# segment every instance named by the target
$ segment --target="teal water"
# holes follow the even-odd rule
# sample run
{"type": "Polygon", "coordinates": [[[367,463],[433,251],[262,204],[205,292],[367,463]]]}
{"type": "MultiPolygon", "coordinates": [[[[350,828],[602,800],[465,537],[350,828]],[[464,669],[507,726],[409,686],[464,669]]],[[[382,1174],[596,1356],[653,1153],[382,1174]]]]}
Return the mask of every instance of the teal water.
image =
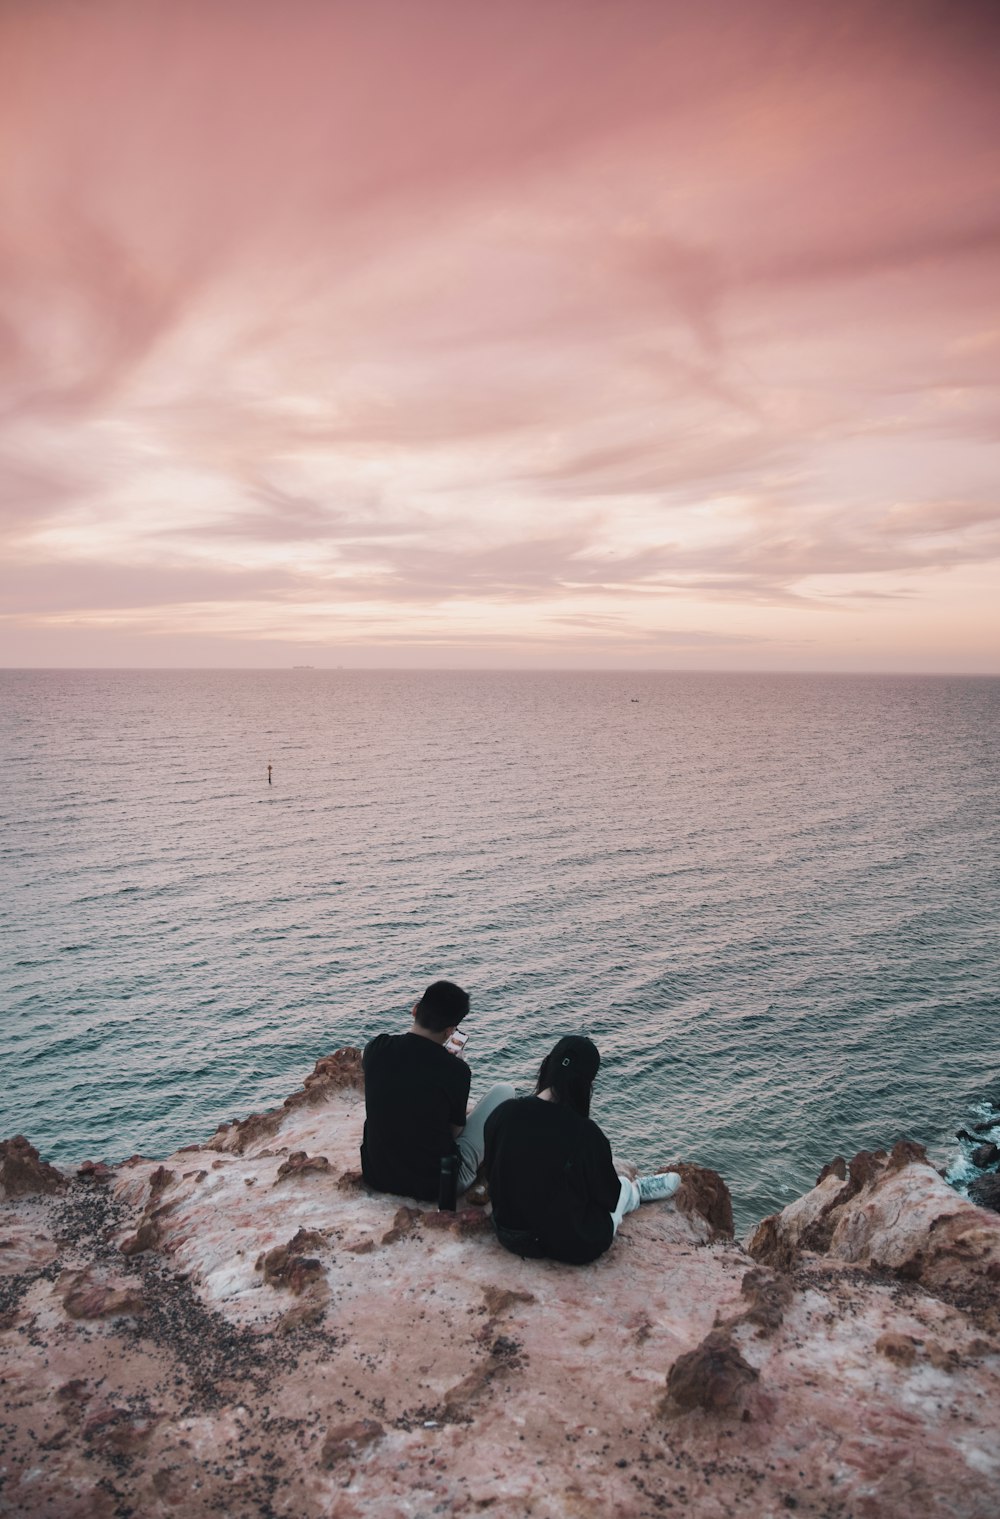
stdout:
{"type": "Polygon", "coordinates": [[[472,1089],[501,1075],[525,1084],[558,1034],[584,1029],[605,1056],[593,1109],[618,1151],[648,1165],[680,1156],[718,1168],[729,1182],[743,1227],[809,1187],[827,1159],[911,1135],[960,1181],[972,1173],[954,1131],[1000,1103],[1000,679],[284,670],[264,672],[0,672],[2,902],[0,1135],[23,1131],[54,1162],[164,1154],[292,1091],[320,1053],[405,1024],[410,1003],[430,978],[450,975],[472,991],[472,1089]]]}

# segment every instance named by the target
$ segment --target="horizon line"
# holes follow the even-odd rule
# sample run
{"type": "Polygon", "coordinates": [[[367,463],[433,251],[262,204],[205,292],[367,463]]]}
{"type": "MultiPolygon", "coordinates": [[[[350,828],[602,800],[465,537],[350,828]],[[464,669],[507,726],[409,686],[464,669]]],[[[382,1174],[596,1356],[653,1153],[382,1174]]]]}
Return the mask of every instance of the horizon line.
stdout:
{"type": "Polygon", "coordinates": [[[862,678],[904,677],[943,679],[999,679],[1000,671],[964,670],[904,670],[885,668],[860,670],[840,667],[823,667],[815,669],[719,666],[715,667],[570,666],[368,665],[317,665],[298,663],[292,664],[260,665],[0,665],[0,673],[300,673],[304,672],[330,674],[350,673],[443,674],[609,674],[635,676],[654,675],[735,675],[840,676],[862,678]]]}

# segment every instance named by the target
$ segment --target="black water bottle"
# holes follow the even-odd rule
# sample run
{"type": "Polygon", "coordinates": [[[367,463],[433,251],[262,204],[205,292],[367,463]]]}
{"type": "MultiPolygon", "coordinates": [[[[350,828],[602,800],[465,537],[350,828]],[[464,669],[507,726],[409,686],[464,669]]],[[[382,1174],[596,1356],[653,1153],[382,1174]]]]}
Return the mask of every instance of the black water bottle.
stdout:
{"type": "Polygon", "coordinates": [[[456,1211],[457,1199],[458,1159],[455,1154],[447,1154],[441,1157],[439,1180],[439,1211],[456,1211]]]}

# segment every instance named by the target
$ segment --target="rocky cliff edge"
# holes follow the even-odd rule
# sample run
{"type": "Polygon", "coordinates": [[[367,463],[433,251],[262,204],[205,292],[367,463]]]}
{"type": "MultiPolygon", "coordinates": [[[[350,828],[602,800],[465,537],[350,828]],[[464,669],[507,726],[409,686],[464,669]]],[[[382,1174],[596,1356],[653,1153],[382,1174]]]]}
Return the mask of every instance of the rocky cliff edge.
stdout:
{"type": "Polygon", "coordinates": [[[0,1145],[0,1512],[39,1519],[198,1519],[209,1515],[351,1519],[488,1513],[519,1516],[812,1515],[836,1519],[993,1519],[999,1508],[1000,1218],[956,1196],[913,1144],[831,1163],[811,1192],[757,1227],[744,1247],[734,1241],[728,1191],[716,1173],[677,1163],[685,1182],[674,1200],[630,1215],[608,1255],[586,1269],[516,1259],[497,1245],[485,1210],[466,1208],[453,1215],[368,1192],[357,1170],[363,1103],[358,1052],[328,1055],[280,1110],[222,1126],[209,1141],[157,1162],[135,1157],[116,1168],[88,1164],[71,1178],[46,1165],[23,1138],[0,1145]]]}

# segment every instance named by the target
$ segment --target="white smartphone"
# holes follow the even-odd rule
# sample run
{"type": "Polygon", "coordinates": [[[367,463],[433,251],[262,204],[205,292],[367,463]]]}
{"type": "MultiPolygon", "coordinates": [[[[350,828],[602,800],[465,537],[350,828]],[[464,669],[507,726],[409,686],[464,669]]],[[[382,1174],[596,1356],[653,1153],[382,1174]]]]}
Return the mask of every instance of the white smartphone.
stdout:
{"type": "Polygon", "coordinates": [[[456,1028],[445,1044],[445,1048],[457,1056],[461,1056],[465,1046],[468,1041],[469,1035],[460,1028],[456,1028]]]}

